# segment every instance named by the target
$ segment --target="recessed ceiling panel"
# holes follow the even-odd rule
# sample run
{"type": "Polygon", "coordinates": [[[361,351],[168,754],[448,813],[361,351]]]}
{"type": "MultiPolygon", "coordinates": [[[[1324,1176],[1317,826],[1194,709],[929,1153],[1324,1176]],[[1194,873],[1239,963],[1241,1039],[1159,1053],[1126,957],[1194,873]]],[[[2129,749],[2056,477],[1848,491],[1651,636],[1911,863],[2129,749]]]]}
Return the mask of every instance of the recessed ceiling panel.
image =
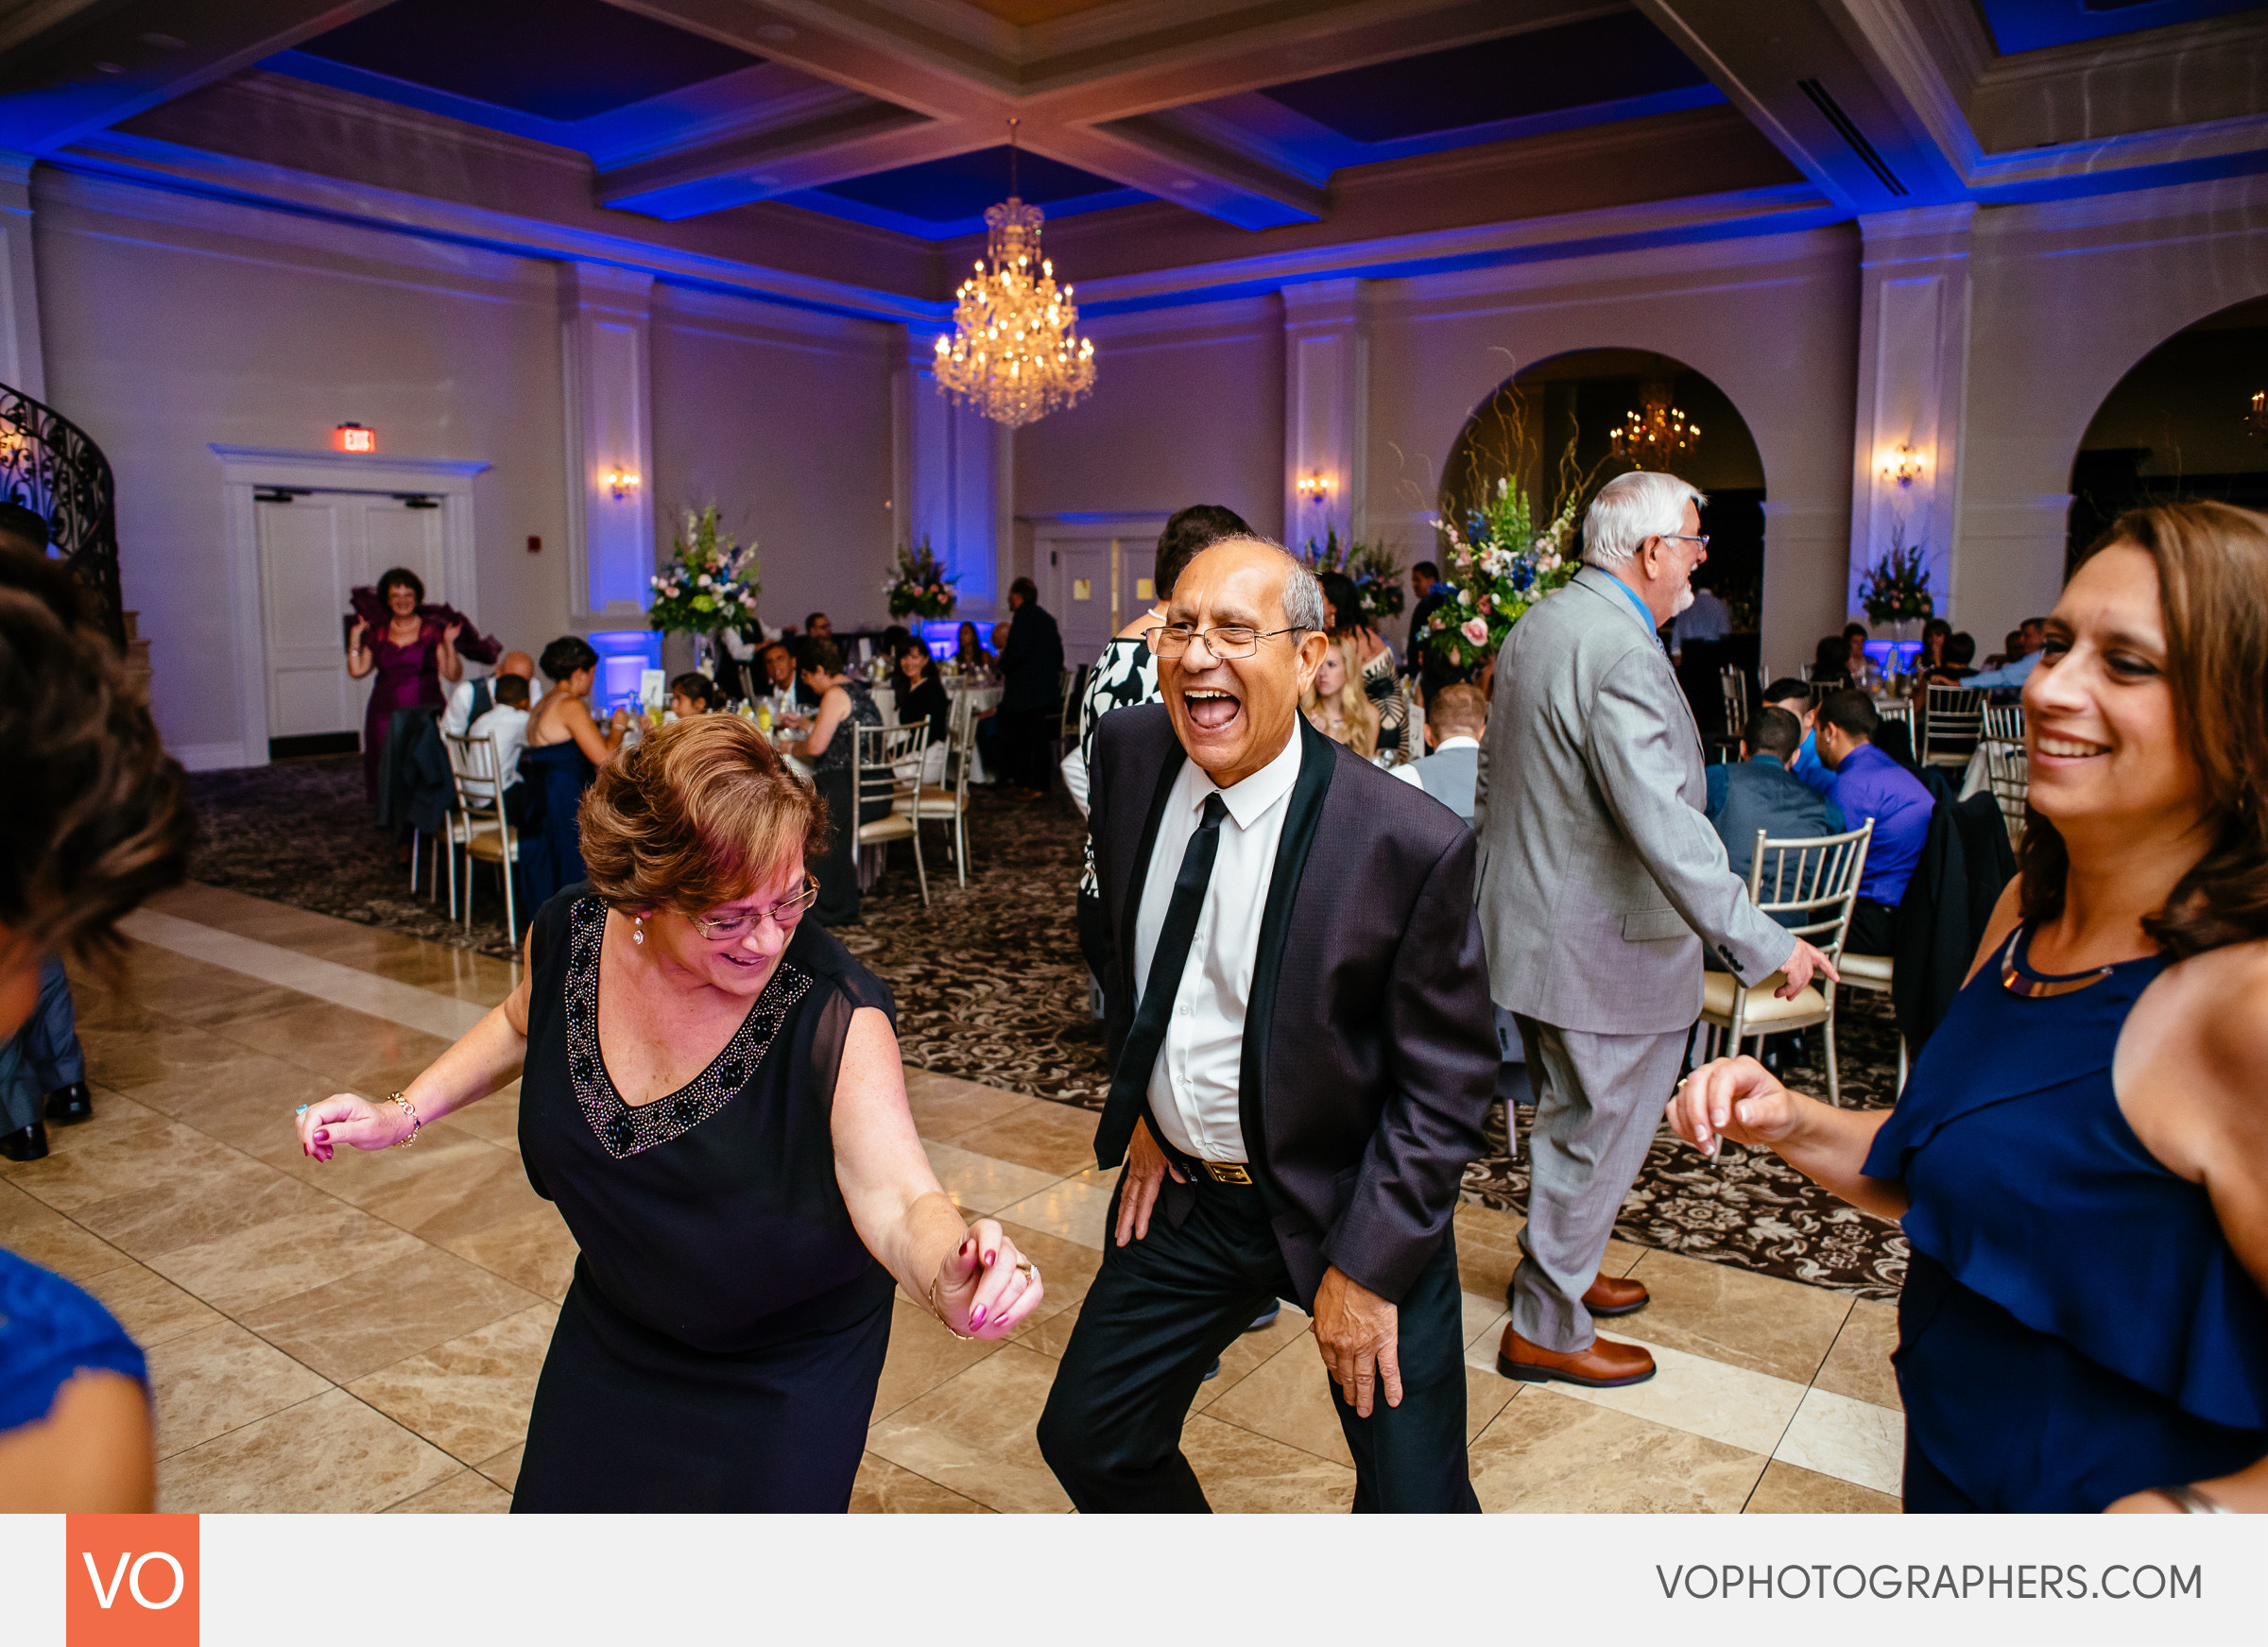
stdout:
{"type": "Polygon", "coordinates": [[[597,0],[395,0],[394,4],[299,44],[300,53],[545,119],[566,122],[581,120],[749,67],[762,59],[597,0]]]}
{"type": "MultiPolygon", "coordinates": [[[[1001,146],[837,182],[816,191],[925,223],[956,223],[976,217],[1010,193],[1009,147],[1001,146]]],[[[1016,193],[1028,202],[1043,206],[1089,196],[1126,192],[1110,180],[1024,150],[1015,155],[1016,193]]]]}
{"type": "Polygon", "coordinates": [[[2259,0],[1978,0],[1999,50],[2007,55],[2102,39],[2259,9],[2259,0]]]}
{"type": "Polygon", "coordinates": [[[1263,94],[1348,138],[1372,144],[1705,86],[1707,77],[1642,15],[1632,10],[1268,87],[1263,94]]]}

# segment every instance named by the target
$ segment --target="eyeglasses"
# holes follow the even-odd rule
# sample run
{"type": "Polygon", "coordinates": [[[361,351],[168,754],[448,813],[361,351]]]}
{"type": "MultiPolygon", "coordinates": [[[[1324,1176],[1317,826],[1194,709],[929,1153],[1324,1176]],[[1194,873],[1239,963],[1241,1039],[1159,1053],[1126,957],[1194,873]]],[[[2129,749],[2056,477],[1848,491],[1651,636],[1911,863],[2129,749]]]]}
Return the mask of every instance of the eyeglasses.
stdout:
{"type": "Polygon", "coordinates": [[[1271,631],[1258,631],[1246,626],[1229,625],[1202,629],[1187,625],[1167,625],[1150,632],[1149,642],[1152,651],[1161,659],[1177,659],[1185,655],[1193,642],[1202,639],[1213,658],[1223,661],[1242,661],[1255,655],[1259,641],[1278,635],[1305,632],[1297,626],[1271,631]]]}
{"type": "Polygon", "coordinates": [[[1660,534],[1665,540],[1693,542],[1705,550],[1710,540],[1709,535],[1660,534]]]}
{"type": "Polygon", "coordinates": [[[807,873],[803,889],[797,895],[769,907],[751,910],[746,914],[724,918],[687,917],[690,922],[706,941],[731,941],[744,936],[767,916],[778,926],[784,930],[797,924],[804,911],[816,901],[819,889],[816,876],[807,873]]]}

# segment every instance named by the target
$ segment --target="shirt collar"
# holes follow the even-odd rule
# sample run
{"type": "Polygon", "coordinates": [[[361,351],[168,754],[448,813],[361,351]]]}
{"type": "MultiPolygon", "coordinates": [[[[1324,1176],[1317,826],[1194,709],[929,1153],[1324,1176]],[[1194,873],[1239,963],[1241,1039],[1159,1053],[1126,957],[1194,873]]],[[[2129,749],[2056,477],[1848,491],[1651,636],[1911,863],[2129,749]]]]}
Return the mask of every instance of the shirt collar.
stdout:
{"type": "Polygon", "coordinates": [[[1284,749],[1263,767],[1231,786],[1222,789],[1200,768],[1196,769],[1201,781],[1193,804],[1200,808],[1207,796],[1218,792],[1240,830],[1247,829],[1286,796],[1296,783],[1301,763],[1303,737],[1296,721],[1284,749]]]}
{"type": "Polygon", "coordinates": [[[1658,626],[1650,609],[1630,586],[1610,571],[1602,567],[1594,567],[1604,577],[1607,578],[1628,602],[1639,616],[1648,634],[1656,639],[1658,645],[1658,626]]]}
{"type": "Polygon", "coordinates": [[[1766,750],[1752,755],[1749,759],[1749,763],[1769,763],[1785,771],[1784,765],[1779,756],[1766,750]]]}
{"type": "Polygon", "coordinates": [[[1479,741],[1470,737],[1460,735],[1453,735],[1440,740],[1435,746],[1433,752],[1438,754],[1454,748],[1467,747],[1479,748],[1479,741]]]}

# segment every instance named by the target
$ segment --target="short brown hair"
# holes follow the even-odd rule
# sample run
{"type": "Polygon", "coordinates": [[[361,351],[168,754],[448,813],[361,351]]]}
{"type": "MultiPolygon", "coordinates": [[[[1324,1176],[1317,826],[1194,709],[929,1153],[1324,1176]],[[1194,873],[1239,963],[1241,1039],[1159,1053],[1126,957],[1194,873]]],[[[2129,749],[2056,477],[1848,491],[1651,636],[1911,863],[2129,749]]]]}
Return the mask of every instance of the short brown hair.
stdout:
{"type": "Polygon", "coordinates": [[[812,788],[787,770],[765,735],[738,715],[705,715],[666,725],[601,767],[582,804],[579,824],[581,849],[592,886],[610,906],[635,912],[668,907],[689,915],[744,897],[798,852],[812,858],[823,851],[827,829],[826,809],[812,788]]]}
{"type": "Polygon", "coordinates": [[[840,646],[829,637],[806,637],[797,654],[797,667],[801,672],[813,672],[832,676],[842,672],[844,661],[840,646]]]}
{"type": "MultiPolygon", "coordinates": [[[[2268,517],[2220,502],[2201,501],[2142,507],[2122,514],[2080,560],[2122,543],[2148,552],[2156,565],[2167,649],[2167,674],[2179,730],[2204,783],[2214,842],[2176,884],[2163,907],[2143,919],[2144,932],[2176,958],[2268,935],[2268,517]]],[[[2033,811],[2019,849],[2021,914],[2035,923],[2061,913],[2069,866],[2067,847],[2052,822],[2033,811]]]]}
{"type": "Polygon", "coordinates": [[[1462,684],[1442,686],[1427,708],[1426,722],[1438,734],[1455,727],[1485,728],[1487,715],[1487,700],[1476,686],[1462,684]]]}
{"type": "Polygon", "coordinates": [[[146,709],[139,702],[113,645],[89,623],[78,587],[54,562],[20,551],[0,549],[0,770],[9,774],[9,800],[0,811],[0,917],[9,945],[30,943],[104,966],[124,951],[114,922],[148,896],[182,881],[195,830],[182,768],[164,752],[146,709]]]}

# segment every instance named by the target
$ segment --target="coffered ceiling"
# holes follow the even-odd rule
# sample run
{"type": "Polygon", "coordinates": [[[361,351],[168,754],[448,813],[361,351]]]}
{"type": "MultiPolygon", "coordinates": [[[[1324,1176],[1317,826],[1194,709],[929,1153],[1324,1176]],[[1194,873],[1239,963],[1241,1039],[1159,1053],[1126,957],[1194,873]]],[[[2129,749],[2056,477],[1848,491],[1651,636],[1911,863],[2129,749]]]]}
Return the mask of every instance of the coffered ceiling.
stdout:
{"type": "Polygon", "coordinates": [[[1314,245],[1341,234],[1425,233],[1545,195],[1564,205],[1653,142],[1664,189],[1805,187],[1829,214],[2077,193],[2259,168],[2268,158],[2268,9],[2224,0],[0,0],[0,147],[55,161],[163,139],[177,172],[200,143],[276,166],[311,166],[359,121],[376,142],[418,120],[422,153],[452,141],[519,141],[584,166],[591,209],[640,234],[696,220],[733,232],[824,221],[954,253],[1009,185],[1011,120],[1019,191],[1134,262],[1236,243],[1314,245]],[[324,145],[294,146],[279,130],[235,135],[229,89],[289,84],[295,110],[329,109],[324,145]],[[1545,191],[1506,185],[1554,160],[1573,171],[1545,191]]]}

